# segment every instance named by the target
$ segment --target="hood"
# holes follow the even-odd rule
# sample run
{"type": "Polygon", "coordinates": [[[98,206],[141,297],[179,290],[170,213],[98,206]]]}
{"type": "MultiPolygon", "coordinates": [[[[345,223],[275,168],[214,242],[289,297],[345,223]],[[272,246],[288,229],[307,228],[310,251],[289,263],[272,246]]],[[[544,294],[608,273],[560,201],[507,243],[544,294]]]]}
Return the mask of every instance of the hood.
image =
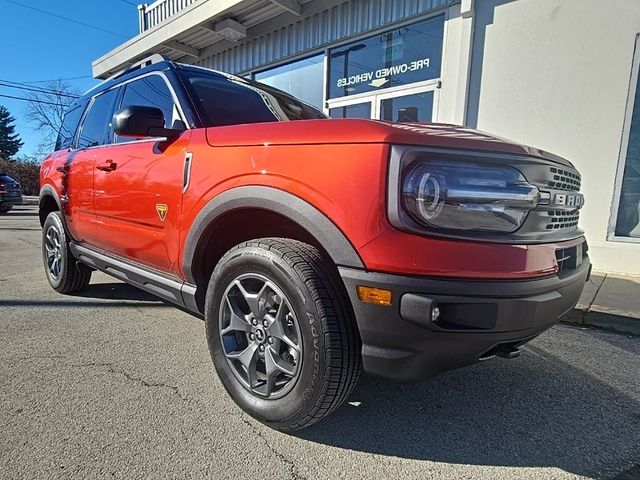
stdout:
{"type": "Polygon", "coordinates": [[[439,147],[533,156],[571,167],[571,163],[561,157],[539,149],[520,144],[480,131],[455,125],[432,123],[397,123],[372,120],[348,119],[328,119],[250,124],[206,128],[207,141],[211,146],[218,147],[261,145],[293,145],[379,143],[439,147]]]}

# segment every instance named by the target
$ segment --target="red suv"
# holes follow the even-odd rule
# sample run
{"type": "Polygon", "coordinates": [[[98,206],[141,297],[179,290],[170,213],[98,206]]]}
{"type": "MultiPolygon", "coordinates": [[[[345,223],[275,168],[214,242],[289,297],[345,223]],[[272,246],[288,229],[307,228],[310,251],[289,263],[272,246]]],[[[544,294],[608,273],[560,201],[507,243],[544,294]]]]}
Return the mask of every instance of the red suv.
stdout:
{"type": "Polygon", "coordinates": [[[349,395],[361,371],[401,381],[417,380],[495,356],[513,358],[521,346],[557,322],[577,302],[590,269],[586,243],[578,224],[580,176],[569,162],[549,153],[453,125],[392,123],[364,120],[331,120],[315,108],[269,86],[222,73],[154,58],[117,75],[84,95],[67,112],[55,150],[41,166],[40,220],[43,227],[42,251],[47,278],[54,289],[64,294],[88,286],[92,270],[101,270],[205,318],[207,341],[218,375],[231,396],[249,414],[278,429],[293,430],[309,426],[337,408],[349,395]]]}

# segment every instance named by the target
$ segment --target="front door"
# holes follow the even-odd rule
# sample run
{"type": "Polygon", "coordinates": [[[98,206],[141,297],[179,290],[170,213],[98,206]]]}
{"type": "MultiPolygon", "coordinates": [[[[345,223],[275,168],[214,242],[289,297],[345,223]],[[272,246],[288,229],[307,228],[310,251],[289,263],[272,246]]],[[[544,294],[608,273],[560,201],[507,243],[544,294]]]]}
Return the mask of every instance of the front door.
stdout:
{"type": "Polygon", "coordinates": [[[185,154],[191,133],[187,131],[164,150],[160,151],[157,139],[129,143],[115,144],[97,151],[95,168],[95,210],[98,232],[96,246],[108,252],[176,275],[179,251],[179,234],[185,154]]]}
{"type": "MultiPolygon", "coordinates": [[[[191,132],[187,130],[179,138],[168,144],[156,138],[137,139],[117,136],[112,132],[112,144],[97,151],[94,179],[95,188],[95,211],[99,235],[95,245],[108,252],[171,274],[178,274],[180,221],[185,162],[191,132]]],[[[124,84],[124,90],[119,108],[136,105],[158,107],[164,112],[166,128],[170,128],[182,122],[175,96],[164,76],[156,72],[124,84]]]]}

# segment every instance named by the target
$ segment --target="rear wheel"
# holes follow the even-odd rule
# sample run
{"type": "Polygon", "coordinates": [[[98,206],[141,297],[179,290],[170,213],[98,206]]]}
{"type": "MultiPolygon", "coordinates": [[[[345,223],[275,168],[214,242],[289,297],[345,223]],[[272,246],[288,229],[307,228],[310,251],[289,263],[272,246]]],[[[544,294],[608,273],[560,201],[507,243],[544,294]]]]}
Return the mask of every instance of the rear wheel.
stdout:
{"type": "Polygon", "coordinates": [[[224,386],[238,405],[255,418],[279,430],[297,430],[313,424],[339,407],[352,390],[360,373],[360,342],[353,316],[340,280],[329,262],[323,259],[315,247],[294,240],[270,238],[249,241],[235,247],[225,254],[216,267],[208,286],[205,311],[207,339],[214,364],[224,386]]]}
{"type": "Polygon", "coordinates": [[[12,205],[8,205],[10,206],[4,206],[0,207],[0,214],[4,214],[9,212],[12,208],[12,205]]]}
{"type": "Polygon", "coordinates": [[[89,267],[76,261],[69,249],[67,236],[62,221],[60,212],[54,211],[48,215],[43,226],[42,237],[42,251],[43,261],[48,280],[52,288],[60,293],[69,293],[80,290],[89,284],[92,271],[89,267]]]}

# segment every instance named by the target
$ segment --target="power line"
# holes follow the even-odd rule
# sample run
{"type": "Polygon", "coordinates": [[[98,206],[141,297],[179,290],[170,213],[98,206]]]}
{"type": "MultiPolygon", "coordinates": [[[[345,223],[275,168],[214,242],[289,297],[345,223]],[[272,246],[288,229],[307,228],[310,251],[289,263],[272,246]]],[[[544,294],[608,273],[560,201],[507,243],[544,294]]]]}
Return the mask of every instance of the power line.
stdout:
{"type": "Polygon", "coordinates": [[[123,34],[115,32],[93,25],[89,24],[64,16],[45,10],[41,9],[28,5],[22,3],[15,0],[3,0],[8,3],[9,3],[41,13],[47,15],[73,23],[89,28],[113,35],[128,39],[129,37],[123,34]]]}
{"type": "Polygon", "coordinates": [[[133,6],[137,7],[138,5],[130,1],[126,0],[120,0],[123,2],[133,6]]]}
{"type": "Polygon", "coordinates": [[[0,97],[8,98],[13,99],[31,102],[36,103],[51,105],[58,106],[64,106],[63,104],[59,103],[50,102],[41,100],[36,100],[28,98],[15,96],[0,94],[0,97]]]}
{"type": "MultiPolygon", "coordinates": [[[[73,80],[89,78],[93,78],[93,76],[91,75],[82,75],[84,76],[80,76],[61,78],[46,80],[29,81],[21,82],[23,84],[48,83],[60,80],[64,81],[65,80],[73,80]]],[[[11,82],[14,83],[21,83],[19,82],[11,82]]]]}
{"type": "Polygon", "coordinates": [[[50,94],[64,97],[75,98],[79,98],[79,95],[68,94],[52,90],[47,89],[43,89],[31,87],[22,86],[21,84],[10,84],[15,82],[4,83],[7,81],[0,80],[0,86],[33,92],[46,94],[50,94]]]}
{"type": "Polygon", "coordinates": [[[17,89],[35,92],[38,93],[50,94],[68,97],[73,98],[78,98],[79,95],[72,94],[61,92],[61,91],[44,88],[39,87],[27,86],[21,83],[0,79],[0,86],[17,89]]]}

